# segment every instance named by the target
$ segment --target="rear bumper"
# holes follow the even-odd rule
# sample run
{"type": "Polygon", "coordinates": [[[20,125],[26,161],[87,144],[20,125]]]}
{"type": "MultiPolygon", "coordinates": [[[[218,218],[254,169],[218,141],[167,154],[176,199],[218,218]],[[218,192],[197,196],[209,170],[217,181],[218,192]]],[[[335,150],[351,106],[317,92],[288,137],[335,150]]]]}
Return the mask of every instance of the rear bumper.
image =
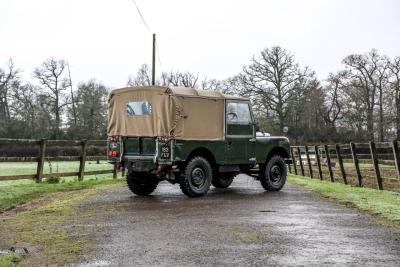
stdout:
{"type": "Polygon", "coordinates": [[[127,167],[129,171],[142,172],[148,172],[155,171],[157,168],[157,163],[156,165],[153,161],[143,160],[136,160],[134,161],[127,161],[125,166],[127,167]]]}
{"type": "Polygon", "coordinates": [[[144,155],[138,156],[128,155],[130,156],[125,156],[123,159],[124,165],[129,171],[142,172],[159,172],[166,168],[172,166],[172,162],[168,161],[161,160],[157,158],[154,156],[148,155],[144,155]]]}

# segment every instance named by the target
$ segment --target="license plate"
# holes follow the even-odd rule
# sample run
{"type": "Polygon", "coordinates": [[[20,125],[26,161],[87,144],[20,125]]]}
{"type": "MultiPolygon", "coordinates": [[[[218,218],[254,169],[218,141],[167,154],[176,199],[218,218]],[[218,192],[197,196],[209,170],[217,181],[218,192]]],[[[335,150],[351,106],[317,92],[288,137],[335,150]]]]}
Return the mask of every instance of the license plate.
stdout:
{"type": "Polygon", "coordinates": [[[165,145],[161,146],[161,151],[160,158],[163,159],[170,159],[171,152],[170,150],[170,146],[168,145],[165,145]]]}

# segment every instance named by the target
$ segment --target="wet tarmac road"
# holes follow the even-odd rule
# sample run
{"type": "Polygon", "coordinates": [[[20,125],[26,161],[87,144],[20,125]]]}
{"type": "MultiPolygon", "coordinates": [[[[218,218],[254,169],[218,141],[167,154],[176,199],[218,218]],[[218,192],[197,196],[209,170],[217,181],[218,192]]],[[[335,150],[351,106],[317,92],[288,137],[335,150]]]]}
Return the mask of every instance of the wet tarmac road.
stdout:
{"type": "Polygon", "coordinates": [[[256,180],[240,175],[229,189],[212,189],[205,198],[189,199],[180,192],[179,186],[161,183],[151,197],[135,197],[125,186],[103,191],[95,197],[81,203],[81,208],[97,209],[99,215],[93,222],[97,229],[93,237],[96,253],[86,260],[81,266],[221,266],[264,266],[321,265],[400,266],[400,229],[377,224],[373,217],[339,205],[297,186],[287,184],[281,192],[265,192],[256,180]]]}

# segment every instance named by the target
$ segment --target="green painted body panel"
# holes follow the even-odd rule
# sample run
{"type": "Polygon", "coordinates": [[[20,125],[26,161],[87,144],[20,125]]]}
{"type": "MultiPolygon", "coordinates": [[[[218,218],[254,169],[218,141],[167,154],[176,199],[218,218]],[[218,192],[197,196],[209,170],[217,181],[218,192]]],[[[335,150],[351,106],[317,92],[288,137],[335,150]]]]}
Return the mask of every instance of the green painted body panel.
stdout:
{"type": "Polygon", "coordinates": [[[252,137],[253,135],[253,124],[227,124],[226,128],[227,128],[226,134],[228,135],[226,136],[235,135],[246,135],[252,137]]]}
{"type": "Polygon", "coordinates": [[[206,149],[211,152],[214,157],[217,164],[225,164],[225,140],[219,141],[208,141],[186,140],[175,140],[173,144],[173,161],[185,161],[192,152],[196,149],[206,149]]]}
{"type": "Polygon", "coordinates": [[[225,158],[226,164],[250,164],[254,163],[254,142],[250,141],[254,138],[254,124],[227,124],[226,126],[227,130],[225,146],[225,158]]]}
{"type": "Polygon", "coordinates": [[[128,156],[131,155],[154,155],[156,150],[156,138],[152,137],[126,137],[124,140],[124,154],[128,156]]]}
{"type": "Polygon", "coordinates": [[[290,148],[289,141],[286,137],[272,136],[266,136],[264,137],[258,137],[256,138],[255,147],[255,156],[258,164],[259,163],[265,163],[267,159],[268,156],[273,149],[278,149],[278,148],[282,149],[286,152],[287,156],[286,156],[288,159],[290,154],[289,151],[290,148]]]}

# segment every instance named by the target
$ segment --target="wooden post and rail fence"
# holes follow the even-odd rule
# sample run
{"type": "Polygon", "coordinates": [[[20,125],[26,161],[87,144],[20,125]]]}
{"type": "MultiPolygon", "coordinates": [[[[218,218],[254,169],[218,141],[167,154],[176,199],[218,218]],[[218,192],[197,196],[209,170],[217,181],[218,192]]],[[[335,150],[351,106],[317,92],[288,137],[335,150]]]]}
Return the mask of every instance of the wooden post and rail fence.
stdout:
{"type": "Polygon", "coordinates": [[[352,184],[360,187],[365,186],[370,187],[374,187],[380,190],[386,189],[399,191],[400,187],[400,165],[399,142],[395,140],[391,142],[386,142],[376,143],[372,141],[368,143],[358,143],[325,145],[315,145],[291,146],[290,150],[292,162],[289,166],[289,172],[296,174],[313,178],[317,176],[316,171],[320,180],[328,180],[332,182],[341,182],[345,184],[352,184]]]}
{"type": "MultiPolygon", "coordinates": [[[[352,143],[348,144],[291,146],[290,150],[292,162],[289,166],[289,172],[313,178],[325,179],[334,182],[341,182],[354,185],[375,187],[381,190],[386,189],[400,190],[400,162],[399,141],[379,143],[372,142],[366,143],[352,143]]],[[[0,162],[37,162],[36,172],[31,174],[9,175],[0,175],[0,180],[34,179],[39,183],[43,178],[58,177],[66,177],[75,176],[81,181],[85,176],[112,173],[116,179],[119,170],[110,164],[110,169],[87,171],[85,169],[87,161],[98,161],[106,159],[107,144],[106,140],[57,140],[5,139],[0,139],[0,162]],[[59,161],[79,161],[79,169],[74,172],[68,172],[44,173],[45,164],[59,161]],[[27,147],[31,149],[26,153],[27,147]]],[[[122,167],[122,176],[126,172],[122,167]]]]}
{"type": "MultiPolygon", "coordinates": [[[[103,140],[47,140],[43,139],[39,140],[23,139],[0,139],[0,162],[37,162],[36,173],[17,175],[2,175],[0,172],[0,181],[5,180],[33,179],[40,183],[43,178],[58,177],[67,177],[76,176],[81,182],[85,176],[112,173],[115,180],[120,170],[110,164],[110,169],[87,171],[85,169],[87,161],[95,161],[106,160],[107,141],[103,140]],[[70,172],[44,173],[45,162],[57,162],[59,161],[79,161],[79,166],[78,171],[70,172]],[[35,154],[35,156],[24,157],[12,155],[11,157],[7,155],[15,153],[14,149],[22,151],[26,151],[26,147],[31,147],[30,152],[35,154]],[[88,155],[88,150],[93,147],[96,150],[95,155],[88,155]],[[76,154],[74,155],[58,155],[60,151],[64,154],[76,154]],[[65,152],[64,149],[69,150],[73,150],[74,153],[65,152]]],[[[122,176],[125,170],[122,168],[122,176]]]]}

